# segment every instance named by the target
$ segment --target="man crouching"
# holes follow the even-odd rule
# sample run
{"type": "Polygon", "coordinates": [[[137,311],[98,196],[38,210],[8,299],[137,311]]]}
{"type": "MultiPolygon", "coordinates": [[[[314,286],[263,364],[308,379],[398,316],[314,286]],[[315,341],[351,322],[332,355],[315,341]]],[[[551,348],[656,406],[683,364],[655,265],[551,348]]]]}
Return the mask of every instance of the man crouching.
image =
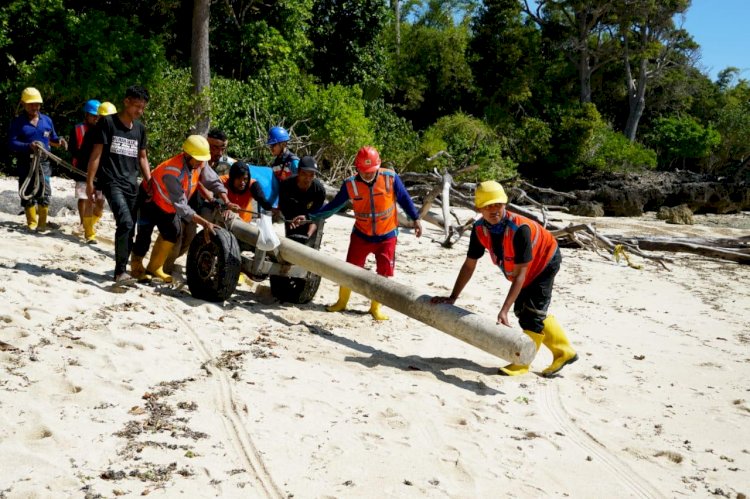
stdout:
{"type": "Polygon", "coordinates": [[[190,135],[183,144],[183,152],[158,165],[151,173],[151,181],[143,183],[141,187],[145,200],[141,208],[137,226],[137,234],[131,258],[131,275],[141,282],[149,280],[153,276],[167,283],[172,282],[172,276],[164,272],[163,265],[183,229],[182,221],[202,225],[208,234],[214,234],[214,224],[197,214],[187,202],[197,189],[199,183],[224,201],[230,210],[237,211],[239,206],[229,201],[226,188],[214,170],[205,163],[211,156],[207,139],[199,135],[190,135]],[[148,266],[144,268],[143,260],[150,246],[152,233],[155,226],[159,228],[159,236],[154,245],[148,266]]]}

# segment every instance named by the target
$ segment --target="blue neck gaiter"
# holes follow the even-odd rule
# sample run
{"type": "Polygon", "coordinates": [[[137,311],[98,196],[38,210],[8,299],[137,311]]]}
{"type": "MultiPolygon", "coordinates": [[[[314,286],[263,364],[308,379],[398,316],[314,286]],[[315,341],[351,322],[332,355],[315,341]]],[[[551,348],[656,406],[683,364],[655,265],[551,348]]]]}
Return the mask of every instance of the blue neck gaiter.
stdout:
{"type": "Polygon", "coordinates": [[[503,234],[506,228],[507,222],[504,217],[498,224],[491,224],[485,220],[483,220],[484,226],[488,229],[490,233],[495,234],[503,234]]]}

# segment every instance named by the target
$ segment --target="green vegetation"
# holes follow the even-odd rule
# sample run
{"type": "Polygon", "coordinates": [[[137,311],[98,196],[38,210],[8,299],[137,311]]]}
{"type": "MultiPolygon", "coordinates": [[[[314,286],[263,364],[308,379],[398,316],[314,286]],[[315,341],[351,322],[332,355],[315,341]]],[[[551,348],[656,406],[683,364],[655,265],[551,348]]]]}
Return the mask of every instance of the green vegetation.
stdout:
{"type": "MultiPolygon", "coordinates": [[[[345,175],[358,148],[366,143],[378,147],[385,163],[399,170],[426,171],[476,165],[466,180],[505,179],[519,174],[547,183],[596,171],[633,171],[657,168],[718,172],[744,161],[750,154],[750,85],[736,68],[726,68],[714,82],[694,67],[696,43],[674,23],[675,17],[690,7],[688,0],[637,0],[624,12],[617,0],[538,0],[529,12],[521,0],[423,0],[388,2],[377,0],[285,0],[262,3],[243,0],[210,3],[210,48],[211,84],[205,95],[212,127],[223,129],[230,138],[230,155],[262,164],[270,160],[264,141],[268,127],[279,124],[291,128],[298,154],[315,154],[326,176],[345,175]],[[587,19],[586,30],[575,24],[574,19],[587,19]]],[[[45,97],[43,112],[50,114],[64,136],[81,117],[81,103],[93,97],[120,105],[124,88],[134,83],[144,84],[153,96],[144,118],[149,131],[150,155],[154,164],[173,154],[197,121],[191,74],[192,3],[140,0],[100,2],[89,0],[10,0],[0,12],[0,118],[6,124],[18,110],[18,97],[25,86],[36,86],[45,97]]],[[[6,151],[0,157],[0,172],[14,172],[6,151]]]]}

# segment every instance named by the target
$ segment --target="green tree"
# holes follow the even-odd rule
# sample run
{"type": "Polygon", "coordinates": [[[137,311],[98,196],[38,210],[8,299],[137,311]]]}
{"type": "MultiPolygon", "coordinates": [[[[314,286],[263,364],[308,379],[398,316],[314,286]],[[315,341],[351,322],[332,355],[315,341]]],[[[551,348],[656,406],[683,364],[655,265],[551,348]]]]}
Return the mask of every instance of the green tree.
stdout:
{"type": "Polygon", "coordinates": [[[716,151],[716,161],[710,165],[711,169],[717,169],[723,166],[746,162],[750,154],[750,81],[743,79],[738,79],[739,71],[734,68],[730,68],[720,73],[716,84],[717,88],[721,93],[724,104],[719,110],[715,125],[717,130],[721,135],[721,142],[716,151]],[[732,86],[731,82],[737,79],[739,80],[732,86]]]}
{"type": "Polygon", "coordinates": [[[625,71],[625,80],[627,91],[629,112],[624,132],[631,142],[635,140],[639,123],[646,106],[646,91],[649,83],[661,77],[667,68],[685,60],[680,54],[694,50],[698,47],[687,32],[675,26],[675,16],[684,13],[690,5],[690,0],[635,0],[620,6],[618,13],[618,29],[622,47],[622,59],[625,71]]]}
{"type": "Polygon", "coordinates": [[[477,106],[491,124],[499,124],[514,120],[514,113],[529,106],[534,106],[533,95],[534,87],[539,75],[541,43],[539,30],[524,20],[518,0],[486,0],[471,22],[473,35],[468,46],[468,56],[477,89],[477,106]]]}
{"type": "Polygon", "coordinates": [[[480,120],[462,113],[457,113],[452,115],[442,117],[424,132],[419,152],[410,165],[415,171],[431,171],[434,167],[441,171],[455,168],[461,165],[471,166],[476,165],[477,169],[466,174],[466,179],[478,181],[492,179],[499,180],[516,176],[516,163],[505,154],[508,146],[504,138],[498,135],[488,126],[480,120]],[[448,153],[450,157],[440,156],[432,161],[426,160],[442,151],[448,153]]]}
{"type": "Polygon", "coordinates": [[[400,168],[408,166],[410,161],[417,156],[420,140],[419,134],[413,128],[410,122],[402,117],[398,116],[393,107],[382,99],[367,102],[366,109],[367,116],[374,129],[375,143],[380,144],[382,148],[379,152],[386,162],[393,164],[400,168]]]}
{"type": "Polygon", "coordinates": [[[149,143],[149,160],[155,165],[178,153],[184,140],[190,133],[195,124],[194,108],[198,101],[192,90],[193,86],[190,69],[186,68],[175,68],[165,64],[157,73],[149,89],[151,97],[143,118],[147,128],[149,143]]]}
{"type": "Polygon", "coordinates": [[[382,34],[388,20],[388,10],[383,0],[315,0],[312,11],[312,20],[309,36],[312,46],[312,73],[326,84],[337,83],[348,85],[359,85],[370,98],[382,92],[385,87],[385,50],[382,34]]]}
{"type": "Polygon", "coordinates": [[[7,22],[0,23],[4,44],[0,49],[0,58],[7,64],[1,86],[5,91],[6,99],[5,118],[13,113],[20,89],[26,86],[35,86],[43,93],[46,112],[54,114],[56,125],[61,133],[66,133],[73,121],[80,119],[80,106],[87,100],[93,98],[105,99],[118,103],[128,85],[138,83],[148,86],[164,59],[159,38],[146,38],[137,31],[137,20],[108,15],[99,10],[91,10],[81,14],[65,8],[61,0],[45,0],[40,2],[14,1],[0,14],[7,22]]]}
{"type": "Polygon", "coordinates": [[[418,131],[435,122],[439,117],[451,114],[467,107],[473,107],[474,88],[472,72],[466,55],[470,38],[469,17],[463,18],[456,24],[451,16],[452,6],[444,2],[432,2],[414,24],[403,24],[401,28],[401,47],[400,56],[392,60],[390,71],[392,87],[389,99],[400,114],[413,123],[418,131]]]}
{"type": "Polygon", "coordinates": [[[575,67],[578,75],[579,100],[582,104],[592,102],[592,89],[591,85],[592,75],[605,64],[614,59],[617,55],[616,44],[611,34],[610,28],[616,4],[615,0],[537,0],[532,10],[528,0],[523,0],[523,10],[532,19],[546,30],[550,39],[568,58],[575,67]]]}
{"type": "Polygon", "coordinates": [[[366,114],[366,105],[359,88],[339,85],[316,85],[311,79],[303,77],[290,78],[275,80],[273,87],[257,81],[242,83],[232,79],[215,78],[212,87],[212,122],[229,135],[231,152],[241,157],[251,158],[259,164],[271,160],[265,142],[266,132],[271,125],[281,124],[292,130],[293,134],[300,139],[295,144],[298,154],[314,154],[323,165],[341,164],[354,155],[363,144],[377,145],[372,125],[366,114]]]}
{"type": "Polygon", "coordinates": [[[264,77],[268,79],[280,78],[289,73],[295,74],[308,65],[308,53],[311,46],[308,36],[313,0],[284,0],[263,3],[252,0],[226,0],[219,2],[212,2],[211,13],[211,58],[212,68],[217,74],[243,81],[248,78],[264,77]]]}
{"type": "Polygon", "coordinates": [[[704,127],[693,118],[688,116],[671,116],[656,119],[652,131],[649,137],[649,143],[658,153],[660,168],[671,168],[676,164],[683,168],[690,166],[695,166],[698,160],[707,159],[711,153],[721,142],[721,135],[711,126],[704,127]]]}

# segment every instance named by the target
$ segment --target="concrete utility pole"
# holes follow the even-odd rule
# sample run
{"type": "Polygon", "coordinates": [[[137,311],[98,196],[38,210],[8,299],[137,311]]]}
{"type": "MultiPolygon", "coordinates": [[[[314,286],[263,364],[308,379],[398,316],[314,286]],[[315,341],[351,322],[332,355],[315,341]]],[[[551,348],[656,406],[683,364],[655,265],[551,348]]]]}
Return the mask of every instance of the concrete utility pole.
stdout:
{"type": "MultiPolygon", "coordinates": [[[[284,261],[294,264],[376,301],[498,357],[517,364],[530,364],[536,353],[535,345],[527,336],[496,324],[494,318],[482,317],[454,305],[430,303],[430,297],[396,281],[378,275],[286,238],[281,237],[281,246],[277,249],[284,261]]],[[[258,236],[258,228],[235,217],[228,228],[239,240],[255,246],[258,236]]]]}

